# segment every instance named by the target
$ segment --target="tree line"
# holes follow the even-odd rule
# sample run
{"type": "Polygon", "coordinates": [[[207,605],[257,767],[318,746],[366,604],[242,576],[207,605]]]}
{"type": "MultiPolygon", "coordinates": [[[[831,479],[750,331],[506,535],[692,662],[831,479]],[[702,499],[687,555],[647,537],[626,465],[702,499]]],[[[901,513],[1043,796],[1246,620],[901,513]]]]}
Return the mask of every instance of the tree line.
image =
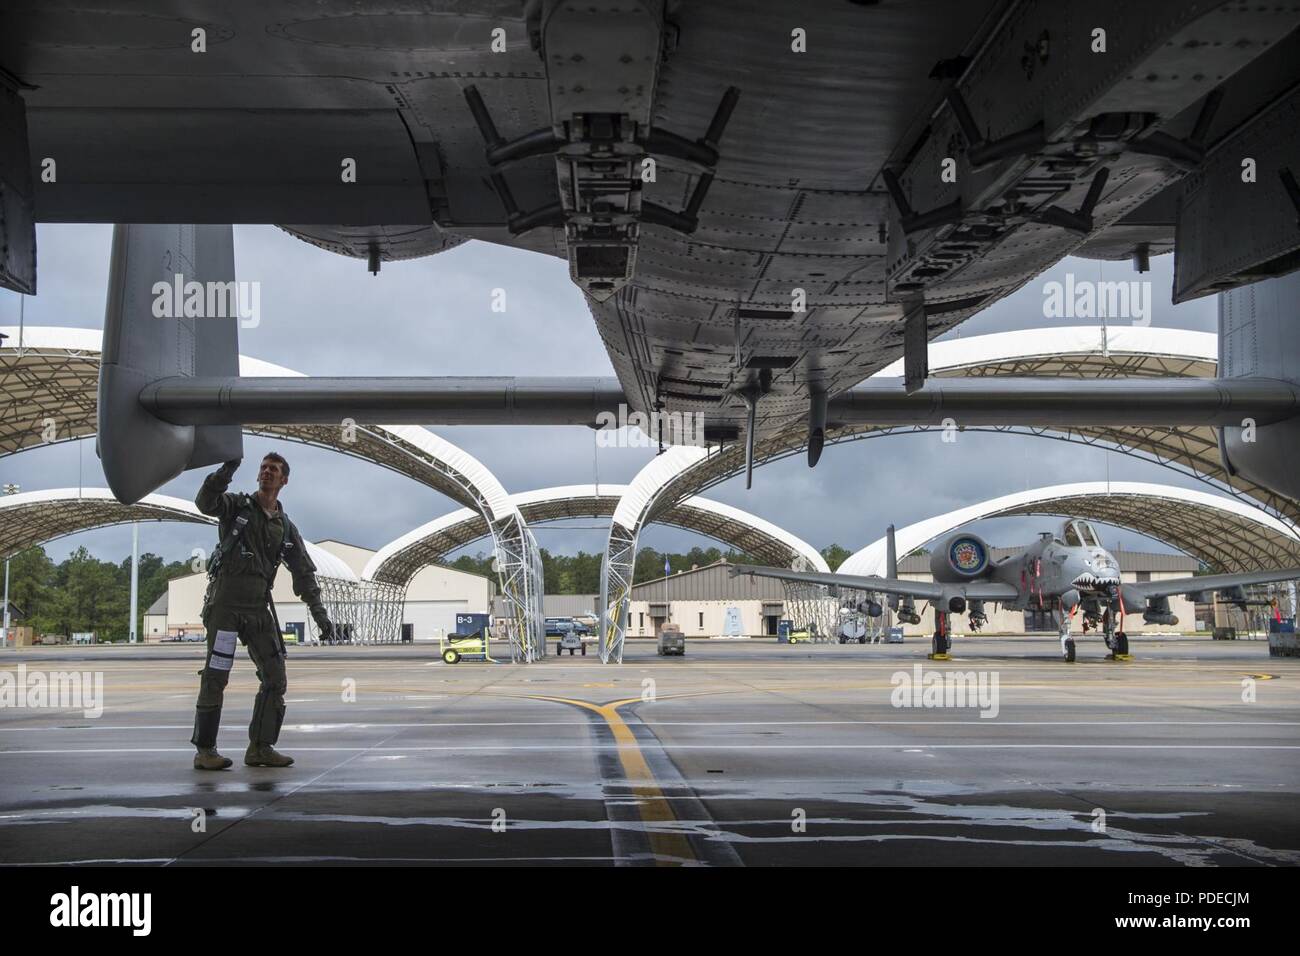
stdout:
{"type": "MultiPolygon", "coordinates": [[[[79,632],[96,632],[100,641],[123,641],[128,639],[130,557],[116,563],[97,559],[81,546],[57,565],[40,546],[16,554],[10,561],[10,601],[22,614],[10,623],[31,626],[38,635],[69,635],[79,632]]],[[[734,564],[757,564],[766,563],[735,549],[703,548],[697,546],[684,553],[662,552],[648,546],[638,550],[633,579],[642,583],[664,576],[666,567],[673,574],[725,560],[734,564]]],[[[554,554],[543,548],[541,552],[546,593],[555,594],[594,594],[600,591],[601,554],[581,551],[574,555],[554,554]]],[[[140,556],[137,634],[143,639],[143,614],[167,589],[168,580],[194,572],[188,560],[168,562],[148,551],[140,556]]],[[[475,555],[462,555],[449,564],[452,568],[494,578],[491,553],[480,552],[475,555]]],[[[834,543],[821,551],[833,571],[851,552],[834,543]]]]}
{"type": "MultiPolygon", "coordinates": [[[[645,546],[638,550],[634,568],[634,581],[644,582],[665,576],[665,565],[671,575],[724,560],[734,564],[763,564],[767,562],[733,549],[724,551],[716,547],[702,548],[697,546],[684,553],[659,551],[645,546]]],[[[555,555],[544,548],[540,550],[543,566],[545,592],[549,594],[594,594],[600,591],[601,554],[581,551],[574,555],[555,555]]],[[[462,555],[449,565],[461,571],[494,577],[491,554],[481,551],[474,555],[462,555]]],[[[821,552],[833,572],[851,554],[848,550],[833,543],[821,552]]]]}
{"type": "MultiPolygon", "coordinates": [[[[129,636],[130,557],[118,563],[97,560],[82,546],[57,565],[40,546],[19,553],[10,560],[9,599],[22,615],[11,620],[11,624],[32,626],[36,634],[69,635],[79,632],[95,632],[100,641],[125,641],[129,636]]],[[[139,560],[137,636],[143,640],[143,616],[148,607],[165,592],[169,579],[193,572],[188,561],[166,562],[156,554],[145,552],[139,560]]]]}

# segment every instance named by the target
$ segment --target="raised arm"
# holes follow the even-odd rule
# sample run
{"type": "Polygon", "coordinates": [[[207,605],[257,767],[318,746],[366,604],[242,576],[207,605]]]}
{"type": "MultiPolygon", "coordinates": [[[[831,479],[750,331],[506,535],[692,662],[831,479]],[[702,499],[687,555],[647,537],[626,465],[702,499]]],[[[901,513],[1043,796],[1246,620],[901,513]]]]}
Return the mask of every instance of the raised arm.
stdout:
{"type": "Polygon", "coordinates": [[[237,507],[236,496],[226,492],[232,478],[243,459],[237,459],[225,463],[217,470],[206,477],[195,499],[195,505],[202,514],[218,518],[221,522],[230,519],[237,507]]]}

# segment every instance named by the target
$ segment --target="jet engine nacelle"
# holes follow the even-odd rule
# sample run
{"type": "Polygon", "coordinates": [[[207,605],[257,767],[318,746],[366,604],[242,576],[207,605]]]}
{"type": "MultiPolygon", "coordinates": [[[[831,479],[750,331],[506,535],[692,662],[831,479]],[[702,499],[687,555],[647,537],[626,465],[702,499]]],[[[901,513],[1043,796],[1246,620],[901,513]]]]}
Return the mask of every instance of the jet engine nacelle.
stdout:
{"type": "Polygon", "coordinates": [[[943,541],[931,554],[930,569],[935,580],[944,583],[962,583],[985,576],[991,566],[991,551],[987,543],[977,536],[968,532],[958,532],[943,541]]]}

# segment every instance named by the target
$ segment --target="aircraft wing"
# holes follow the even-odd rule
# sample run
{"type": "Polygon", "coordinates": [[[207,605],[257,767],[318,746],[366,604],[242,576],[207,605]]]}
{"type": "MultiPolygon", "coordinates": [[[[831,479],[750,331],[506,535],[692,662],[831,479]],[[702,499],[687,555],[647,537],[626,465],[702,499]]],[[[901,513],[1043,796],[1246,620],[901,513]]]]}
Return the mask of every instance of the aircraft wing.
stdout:
{"type": "Polygon", "coordinates": [[[1013,601],[1020,596],[1015,586],[999,582],[977,581],[966,584],[946,584],[871,576],[863,576],[816,572],[803,572],[764,566],[735,565],[729,569],[733,576],[741,574],[812,584],[843,587],[853,589],[937,601],[949,596],[962,596],[972,600],[1013,601]]]}
{"type": "Polygon", "coordinates": [[[1300,568],[1290,568],[1243,573],[1200,576],[1123,585],[1125,592],[1138,591],[1147,598],[1225,590],[1233,587],[1296,580],[1300,580],[1300,568]]]}

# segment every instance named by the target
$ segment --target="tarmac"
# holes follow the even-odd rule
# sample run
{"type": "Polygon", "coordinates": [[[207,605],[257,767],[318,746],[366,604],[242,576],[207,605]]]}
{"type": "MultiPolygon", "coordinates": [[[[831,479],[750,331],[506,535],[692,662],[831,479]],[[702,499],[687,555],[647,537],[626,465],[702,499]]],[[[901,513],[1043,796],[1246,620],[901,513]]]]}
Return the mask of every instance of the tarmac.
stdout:
{"type": "Polygon", "coordinates": [[[219,748],[237,762],[228,772],[195,772],[189,741],[202,644],[0,650],[0,676],[23,665],[25,685],[53,672],[103,674],[101,708],[0,705],[0,864],[249,864],[826,865],[1295,865],[1300,862],[1300,658],[1270,658],[1265,642],[1131,637],[1133,661],[1106,662],[1100,640],[1081,641],[1078,663],[1063,663],[1054,637],[958,638],[951,662],[927,661],[928,640],[896,645],[781,645],[771,641],[690,641],[684,658],[658,658],[651,642],[629,641],[623,665],[602,665],[594,653],[530,664],[444,664],[435,645],[290,648],[288,714],[278,748],[297,759],[288,770],[248,768],[242,762],[256,679],[246,655],[237,660],[227,694],[219,748]]]}

